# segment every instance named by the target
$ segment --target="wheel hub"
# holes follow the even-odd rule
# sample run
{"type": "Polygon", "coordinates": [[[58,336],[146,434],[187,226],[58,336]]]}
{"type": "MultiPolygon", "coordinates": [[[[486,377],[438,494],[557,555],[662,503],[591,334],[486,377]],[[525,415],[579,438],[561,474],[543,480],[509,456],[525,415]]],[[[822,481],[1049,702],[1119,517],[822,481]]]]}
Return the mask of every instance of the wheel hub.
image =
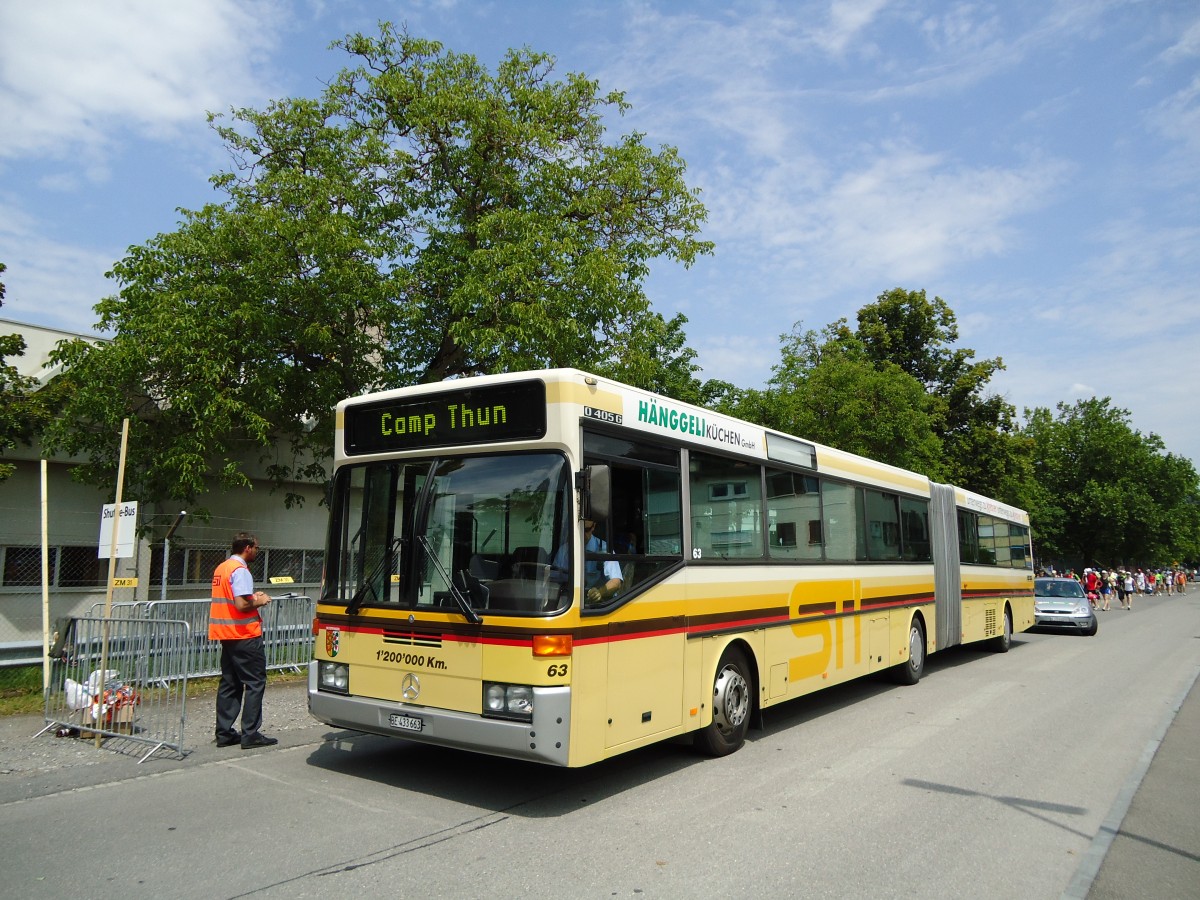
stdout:
{"type": "Polygon", "coordinates": [[[910,632],[910,664],[915,668],[919,668],[923,661],[924,647],[920,630],[914,627],[910,632]]]}
{"type": "Polygon", "coordinates": [[[750,694],[748,682],[738,670],[731,666],[726,666],[718,675],[714,685],[713,713],[714,721],[722,732],[728,732],[736,730],[748,715],[750,703],[750,694]]]}

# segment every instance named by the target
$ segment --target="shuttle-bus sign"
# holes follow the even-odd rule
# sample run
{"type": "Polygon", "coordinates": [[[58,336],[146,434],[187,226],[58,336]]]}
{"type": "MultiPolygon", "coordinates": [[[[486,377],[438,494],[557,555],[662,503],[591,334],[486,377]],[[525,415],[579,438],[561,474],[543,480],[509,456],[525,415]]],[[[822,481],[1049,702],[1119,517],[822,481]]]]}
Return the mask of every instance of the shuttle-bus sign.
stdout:
{"type": "Polygon", "coordinates": [[[133,556],[136,539],[136,527],[138,502],[121,503],[119,517],[116,512],[116,504],[105,504],[102,508],[98,546],[98,559],[119,558],[128,558],[133,556]],[[118,519],[115,555],[113,551],[113,520],[118,519]]]}

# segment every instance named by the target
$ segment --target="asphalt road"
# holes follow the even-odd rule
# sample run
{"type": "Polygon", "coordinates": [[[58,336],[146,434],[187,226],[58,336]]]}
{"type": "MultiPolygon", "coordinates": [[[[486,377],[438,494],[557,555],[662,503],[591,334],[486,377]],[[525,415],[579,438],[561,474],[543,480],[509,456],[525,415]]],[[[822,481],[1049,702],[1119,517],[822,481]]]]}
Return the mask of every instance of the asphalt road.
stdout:
{"type": "Polygon", "coordinates": [[[871,678],[770,710],[766,724],[737,755],[705,760],[679,744],[664,744],[580,770],[555,769],[336,731],[305,719],[300,685],[271,688],[267,703],[267,730],[281,737],[280,747],[264,750],[218,749],[206,742],[211,712],[193,703],[189,717],[201,738],[185,759],[155,757],[140,766],[129,753],[46,735],[30,740],[34,720],[0,724],[0,870],[6,895],[26,897],[689,897],[714,895],[769,897],[1175,898],[1200,895],[1200,793],[1195,776],[1200,734],[1200,695],[1188,693],[1200,668],[1200,592],[1102,614],[1099,636],[1018,635],[1008,655],[961,648],[931,657],[923,682],[909,689],[871,678]]]}

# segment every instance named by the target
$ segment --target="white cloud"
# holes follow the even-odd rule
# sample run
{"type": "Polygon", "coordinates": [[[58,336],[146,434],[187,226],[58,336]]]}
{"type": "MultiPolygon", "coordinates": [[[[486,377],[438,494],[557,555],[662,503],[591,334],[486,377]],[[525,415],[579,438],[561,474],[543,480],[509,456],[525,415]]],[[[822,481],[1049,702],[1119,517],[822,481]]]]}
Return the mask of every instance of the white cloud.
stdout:
{"type": "MultiPolygon", "coordinates": [[[[42,238],[14,239],[11,234],[0,234],[0,258],[9,266],[4,275],[6,294],[0,317],[83,333],[91,332],[97,319],[93,308],[102,298],[116,293],[116,285],[103,277],[116,255],[58,243],[42,238]]],[[[0,207],[0,215],[7,211],[0,207]]]]}
{"type": "Polygon", "coordinates": [[[996,389],[1009,393],[1019,407],[1043,406],[1053,409],[1057,402],[1108,396],[1120,408],[1131,410],[1133,428],[1162,435],[1168,449],[1200,463],[1200,430],[1189,411],[1194,405],[1195,384],[1200,384],[1200,357],[1193,348],[1200,329],[1200,307],[1195,304],[1194,274],[1200,267],[1200,227],[1167,225],[1149,216],[1132,215],[1105,223],[1083,237],[1094,249],[1044,283],[1025,278],[1010,286],[1007,298],[997,294],[985,298],[986,308],[997,312],[1006,308],[1013,313],[1007,322],[997,316],[986,333],[965,335],[968,344],[1003,356],[1009,369],[996,377],[996,389]]]}
{"type": "Polygon", "coordinates": [[[842,56],[850,44],[858,39],[862,33],[875,19],[877,15],[887,4],[889,0],[833,0],[830,6],[827,26],[815,30],[811,36],[815,44],[829,54],[835,56],[842,56]]]}
{"type": "Polygon", "coordinates": [[[841,171],[801,170],[794,163],[780,161],[776,167],[763,166],[753,179],[732,171],[710,190],[710,232],[729,253],[770,256],[773,266],[804,270],[813,287],[836,288],[864,280],[892,284],[924,279],[966,262],[1007,254],[1024,239],[1017,220],[1051,202],[1071,170],[1067,164],[1052,160],[1032,160],[1017,168],[971,165],[905,145],[863,147],[855,161],[843,162],[841,171]]]}
{"type": "Polygon", "coordinates": [[[232,98],[259,96],[254,69],[271,45],[278,12],[272,0],[212,0],[163,3],[152,0],[60,0],[50,3],[8,3],[0,7],[0,120],[6,124],[5,140],[0,143],[0,157],[16,158],[35,155],[65,158],[100,153],[125,129],[158,139],[169,136],[182,126],[203,127],[203,112],[224,108],[232,98]]]}
{"type": "Polygon", "coordinates": [[[770,369],[779,359],[778,335],[773,333],[752,336],[743,335],[729,335],[696,342],[696,347],[703,370],[700,376],[702,380],[714,379],[727,381],[739,387],[751,387],[763,384],[770,375],[770,369]]]}
{"type": "Polygon", "coordinates": [[[1128,337],[1125,341],[1088,342],[1091,320],[1074,320],[1068,328],[1040,335],[1036,341],[1012,345],[1012,351],[1004,355],[1009,368],[994,379],[996,390],[1019,398],[1018,409],[1040,406],[1054,410],[1059,401],[1071,404],[1080,399],[1110,397],[1116,407],[1130,411],[1131,426],[1145,434],[1153,432],[1163,437],[1167,450],[1200,463],[1200,439],[1191,410],[1194,405],[1195,384],[1200,383],[1200,358],[1194,353],[1194,331],[1162,327],[1153,335],[1128,337]]]}
{"type": "Polygon", "coordinates": [[[1149,114],[1150,125],[1166,138],[1178,142],[1191,153],[1200,152],[1200,75],[1192,78],[1187,85],[1164,99],[1149,114]]]}
{"type": "Polygon", "coordinates": [[[1159,58],[1165,63],[1170,64],[1187,61],[1200,55],[1200,18],[1188,24],[1179,40],[1162,53],[1159,58]]]}
{"type": "Polygon", "coordinates": [[[952,265],[1006,252],[1018,238],[1013,219],[1045,205],[1065,175],[1066,165],[1054,162],[1033,162],[1020,169],[960,165],[939,155],[905,148],[880,148],[878,158],[862,170],[846,172],[823,199],[823,217],[829,224],[829,243],[843,263],[854,259],[869,270],[890,274],[901,281],[925,278],[952,265]]]}
{"type": "Polygon", "coordinates": [[[1003,30],[1000,25],[999,18],[992,8],[970,3],[954,3],[944,9],[930,14],[923,19],[920,29],[929,46],[939,53],[953,52],[956,56],[979,53],[997,42],[1003,30]]]}

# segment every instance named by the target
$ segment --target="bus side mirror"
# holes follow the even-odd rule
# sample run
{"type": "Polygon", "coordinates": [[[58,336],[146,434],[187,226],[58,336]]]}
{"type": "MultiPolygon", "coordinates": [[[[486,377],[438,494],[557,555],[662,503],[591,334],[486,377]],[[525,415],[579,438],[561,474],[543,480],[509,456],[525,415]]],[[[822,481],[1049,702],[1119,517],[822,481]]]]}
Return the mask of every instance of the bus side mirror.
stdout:
{"type": "Polygon", "coordinates": [[[589,465],[579,475],[576,485],[580,488],[581,518],[601,522],[608,521],[611,503],[611,471],[608,465],[589,465]]]}

